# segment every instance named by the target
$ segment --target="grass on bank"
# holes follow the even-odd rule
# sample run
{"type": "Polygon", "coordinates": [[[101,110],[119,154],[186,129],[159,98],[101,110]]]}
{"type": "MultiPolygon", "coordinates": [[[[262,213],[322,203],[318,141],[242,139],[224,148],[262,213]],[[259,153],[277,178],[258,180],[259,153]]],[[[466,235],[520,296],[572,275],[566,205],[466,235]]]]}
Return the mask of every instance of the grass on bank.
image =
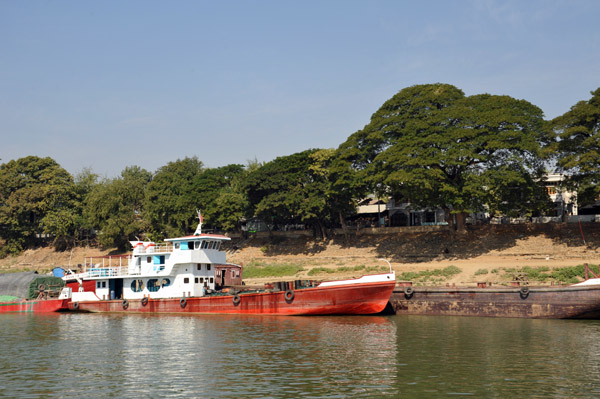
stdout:
{"type": "MultiPolygon", "coordinates": [[[[303,265],[294,263],[269,263],[262,261],[253,260],[247,265],[243,267],[243,279],[260,278],[271,278],[290,277],[295,276],[302,272],[306,271],[303,265]]],[[[381,265],[375,266],[358,265],[356,266],[348,266],[330,267],[316,266],[309,269],[307,275],[312,277],[317,276],[323,276],[336,273],[345,273],[360,272],[366,274],[384,272],[390,269],[386,266],[381,265]]]]}
{"type": "Polygon", "coordinates": [[[428,282],[437,283],[442,282],[454,276],[455,275],[460,274],[462,270],[456,266],[452,265],[445,268],[441,269],[428,270],[416,272],[405,272],[401,273],[398,277],[399,280],[410,281],[417,283],[428,282]]]}
{"type": "Polygon", "coordinates": [[[288,277],[293,276],[305,270],[300,264],[288,263],[268,263],[254,260],[243,267],[243,279],[252,278],[281,277],[288,277]]]}
{"type": "MultiPolygon", "coordinates": [[[[499,269],[507,275],[511,277],[517,274],[524,274],[530,282],[532,281],[545,283],[551,281],[559,282],[567,284],[573,284],[585,279],[585,265],[581,265],[566,267],[561,267],[552,269],[546,266],[534,267],[526,266],[519,268],[501,268],[499,269]]],[[[598,275],[599,269],[599,265],[588,265],[590,270],[598,275]]],[[[590,274],[589,277],[591,278],[594,276],[590,274]]]]}

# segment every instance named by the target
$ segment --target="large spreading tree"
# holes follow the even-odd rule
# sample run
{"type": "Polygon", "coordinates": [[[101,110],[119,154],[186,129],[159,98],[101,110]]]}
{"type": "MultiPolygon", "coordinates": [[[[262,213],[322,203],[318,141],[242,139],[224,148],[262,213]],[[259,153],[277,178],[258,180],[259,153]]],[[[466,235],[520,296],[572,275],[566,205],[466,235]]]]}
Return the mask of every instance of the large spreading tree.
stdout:
{"type": "Polygon", "coordinates": [[[579,206],[592,204],[600,198],[600,87],[592,92],[592,98],[587,101],[580,101],[563,115],[554,119],[552,123],[559,136],[557,148],[558,158],[558,165],[561,171],[567,175],[568,186],[578,191],[578,202],[579,206]]]}
{"type": "Polygon", "coordinates": [[[485,94],[467,97],[460,89],[448,84],[428,84],[413,86],[402,90],[386,102],[372,117],[370,123],[350,137],[339,149],[339,155],[353,170],[362,175],[372,191],[404,198],[419,207],[439,207],[456,216],[458,228],[462,230],[466,215],[489,207],[491,211],[525,214],[543,209],[547,203],[543,188],[537,183],[544,172],[543,155],[545,146],[551,141],[540,109],[524,100],[517,100],[510,97],[485,94]]]}

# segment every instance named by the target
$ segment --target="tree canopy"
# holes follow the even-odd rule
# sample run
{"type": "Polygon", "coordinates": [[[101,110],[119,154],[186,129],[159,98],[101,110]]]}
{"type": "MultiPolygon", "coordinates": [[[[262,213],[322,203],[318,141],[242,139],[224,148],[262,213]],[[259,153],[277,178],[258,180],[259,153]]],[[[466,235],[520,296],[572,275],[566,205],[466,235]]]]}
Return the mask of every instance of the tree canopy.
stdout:
{"type": "Polygon", "coordinates": [[[158,169],[148,186],[145,198],[145,218],[150,223],[154,237],[176,236],[182,234],[189,234],[193,232],[196,226],[196,209],[202,205],[198,190],[195,182],[204,170],[204,164],[196,157],[186,158],[172,162],[158,169]]]}
{"type": "Polygon", "coordinates": [[[405,198],[420,207],[440,207],[461,217],[457,219],[459,224],[467,213],[482,210],[485,204],[494,209],[536,211],[540,206],[540,202],[522,201],[533,191],[540,191],[541,187],[525,184],[535,182],[543,173],[542,150],[552,140],[545,128],[542,110],[524,100],[516,100],[507,96],[479,95],[467,97],[456,87],[445,84],[416,85],[402,90],[385,103],[372,117],[369,124],[351,136],[339,149],[342,158],[349,160],[352,167],[363,175],[371,190],[381,194],[386,193],[405,198]],[[520,191],[520,196],[510,195],[515,190],[520,191]]]}
{"type": "Polygon", "coordinates": [[[416,209],[443,208],[450,223],[454,214],[460,229],[467,214],[485,210],[491,214],[514,216],[541,214],[549,207],[549,198],[541,183],[554,156],[559,172],[566,174],[568,186],[577,190],[579,205],[591,204],[600,198],[600,88],[593,91],[591,99],[579,102],[563,115],[548,123],[538,107],[526,101],[500,95],[482,94],[467,96],[456,86],[438,83],[412,86],[399,91],[382,105],[363,128],[352,134],[336,149],[310,149],[262,163],[254,161],[245,166],[237,164],[208,169],[197,157],[188,157],[163,165],[153,174],[137,166],[126,167],[118,178],[100,180],[90,169],[85,169],[74,178],[53,159],[30,156],[0,164],[0,256],[19,251],[50,239],[58,249],[75,244],[80,231],[96,231],[101,245],[125,249],[129,240],[145,236],[154,240],[192,233],[196,226],[196,209],[201,209],[207,229],[238,230],[243,219],[258,217],[269,225],[304,224],[313,228],[316,235],[324,236],[328,227],[338,226],[355,213],[357,201],[371,194],[408,202],[416,209]]]}
{"type": "Polygon", "coordinates": [[[581,101],[574,105],[569,111],[553,120],[552,124],[558,134],[559,140],[557,146],[558,165],[560,170],[568,176],[568,185],[578,190],[578,201],[580,205],[593,204],[600,196],[600,87],[592,92],[592,98],[587,101],[581,101]]]}
{"type": "Polygon", "coordinates": [[[59,245],[73,235],[76,227],[77,199],[72,176],[50,157],[42,158],[35,156],[29,156],[0,165],[0,236],[7,242],[1,249],[3,254],[17,252],[36,243],[42,234],[48,234],[54,237],[55,243],[59,245]]]}
{"type": "Polygon", "coordinates": [[[84,212],[89,224],[100,232],[99,239],[100,243],[107,247],[116,246],[120,249],[126,249],[129,241],[134,240],[136,236],[140,236],[148,230],[148,225],[142,216],[146,188],[152,177],[151,173],[137,166],[132,166],[124,169],[120,177],[104,181],[94,186],[89,194],[85,205],[84,212]]]}

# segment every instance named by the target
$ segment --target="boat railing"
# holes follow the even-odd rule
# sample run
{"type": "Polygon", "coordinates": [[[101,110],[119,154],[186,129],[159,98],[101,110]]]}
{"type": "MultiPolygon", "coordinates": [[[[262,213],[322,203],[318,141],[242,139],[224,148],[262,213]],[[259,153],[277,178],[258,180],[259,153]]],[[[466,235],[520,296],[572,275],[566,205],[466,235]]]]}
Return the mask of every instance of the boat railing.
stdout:
{"type": "Polygon", "coordinates": [[[141,274],[139,268],[130,268],[129,263],[129,256],[117,255],[119,256],[104,256],[85,258],[84,261],[84,273],[86,273],[88,277],[110,277],[132,275],[141,274]]]}
{"type": "Polygon", "coordinates": [[[173,250],[173,246],[171,243],[167,243],[159,244],[152,243],[152,245],[148,245],[147,247],[140,246],[138,249],[134,249],[134,254],[138,255],[139,254],[148,254],[159,253],[172,252],[173,250]]]}

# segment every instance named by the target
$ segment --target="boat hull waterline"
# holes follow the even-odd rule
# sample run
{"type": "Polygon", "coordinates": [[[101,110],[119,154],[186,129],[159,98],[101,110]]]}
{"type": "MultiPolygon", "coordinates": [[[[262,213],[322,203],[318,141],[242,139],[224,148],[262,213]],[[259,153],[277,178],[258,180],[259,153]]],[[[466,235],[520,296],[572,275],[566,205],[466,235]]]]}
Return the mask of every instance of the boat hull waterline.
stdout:
{"type": "Polygon", "coordinates": [[[5,302],[0,302],[0,313],[46,313],[55,312],[63,310],[68,310],[70,301],[69,299],[48,299],[46,300],[25,300],[5,302]]]}
{"type": "Polygon", "coordinates": [[[234,295],[228,295],[174,298],[88,301],[73,302],[68,306],[72,310],[91,312],[146,313],[233,314],[298,315],[328,315],[343,314],[348,315],[371,314],[379,313],[386,307],[395,285],[395,280],[390,281],[309,288],[288,291],[241,293],[234,295]]]}

